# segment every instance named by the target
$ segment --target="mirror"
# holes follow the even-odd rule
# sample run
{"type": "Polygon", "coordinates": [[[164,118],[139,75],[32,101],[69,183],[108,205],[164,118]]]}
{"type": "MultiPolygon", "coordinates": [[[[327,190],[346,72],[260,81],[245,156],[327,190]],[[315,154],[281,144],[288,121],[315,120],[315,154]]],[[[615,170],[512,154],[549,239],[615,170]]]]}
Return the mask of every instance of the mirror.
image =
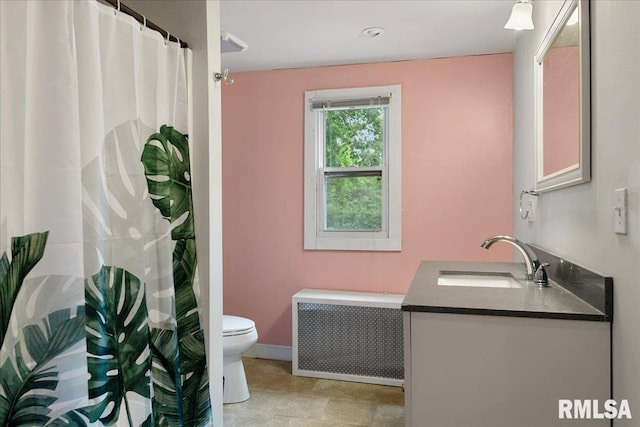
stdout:
{"type": "Polygon", "coordinates": [[[565,0],[557,16],[543,40],[535,55],[535,103],[536,161],[536,191],[548,191],[590,181],[590,77],[588,0],[565,0]]]}

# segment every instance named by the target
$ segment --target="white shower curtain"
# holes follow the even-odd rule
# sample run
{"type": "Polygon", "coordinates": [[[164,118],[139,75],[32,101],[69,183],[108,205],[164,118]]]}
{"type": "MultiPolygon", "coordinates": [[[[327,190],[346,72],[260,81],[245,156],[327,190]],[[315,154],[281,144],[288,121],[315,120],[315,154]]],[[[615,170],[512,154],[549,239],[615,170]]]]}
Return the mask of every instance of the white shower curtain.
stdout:
{"type": "Polygon", "coordinates": [[[1,82],[0,163],[0,426],[102,426],[205,426],[211,424],[208,378],[197,293],[195,240],[192,210],[184,50],[125,15],[94,1],[0,1],[0,78],[1,82]]]}

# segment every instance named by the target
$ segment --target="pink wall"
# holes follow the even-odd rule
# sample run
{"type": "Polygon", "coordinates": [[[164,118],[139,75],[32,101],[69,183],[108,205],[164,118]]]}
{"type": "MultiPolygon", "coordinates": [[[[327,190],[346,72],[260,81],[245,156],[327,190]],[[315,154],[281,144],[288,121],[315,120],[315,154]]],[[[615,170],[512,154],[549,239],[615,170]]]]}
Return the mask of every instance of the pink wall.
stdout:
{"type": "Polygon", "coordinates": [[[545,176],[579,163],[580,107],[579,80],[579,53],[578,46],[565,46],[551,49],[544,61],[543,114],[544,129],[543,134],[544,145],[543,158],[543,172],[545,176]]]}
{"type": "Polygon", "coordinates": [[[511,245],[497,245],[487,252],[479,244],[491,234],[512,234],[512,54],[482,56],[258,72],[234,73],[234,86],[223,88],[222,104],[223,168],[224,313],[248,317],[256,321],[261,344],[291,345],[291,296],[302,288],[316,288],[399,293],[406,293],[420,260],[511,260],[511,245]],[[383,85],[402,84],[402,206],[403,248],[401,252],[303,251],[303,112],[304,90],[383,85]]]}

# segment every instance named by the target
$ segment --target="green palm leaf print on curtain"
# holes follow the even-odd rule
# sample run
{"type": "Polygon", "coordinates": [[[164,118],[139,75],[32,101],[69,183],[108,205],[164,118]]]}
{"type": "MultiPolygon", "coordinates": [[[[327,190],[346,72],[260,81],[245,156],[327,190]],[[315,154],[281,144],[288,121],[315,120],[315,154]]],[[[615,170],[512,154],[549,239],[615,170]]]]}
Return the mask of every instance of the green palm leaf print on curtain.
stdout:
{"type": "Polygon", "coordinates": [[[86,328],[89,380],[89,399],[98,399],[99,403],[81,410],[93,422],[99,420],[106,426],[117,422],[123,402],[129,421],[129,425],[133,425],[127,393],[133,392],[145,398],[150,398],[150,378],[151,359],[148,352],[150,335],[147,319],[147,311],[144,287],[135,276],[120,268],[103,266],[99,273],[85,280],[86,328]]]}
{"type": "Polygon", "coordinates": [[[154,206],[159,209],[164,218],[172,224],[172,240],[195,238],[193,220],[189,150],[187,138],[172,127],[163,125],[158,133],[152,134],[148,139],[142,154],[142,162],[144,166],[147,184],[154,206]]]}
{"type": "MultiPolygon", "coordinates": [[[[144,166],[148,189],[153,204],[172,225],[172,239],[176,241],[173,256],[173,277],[176,305],[177,341],[165,342],[159,350],[166,361],[175,360],[176,355],[179,361],[180,377],[181,383],[175,383],[176,396],[182,395],[182,402],[177,401],[173,404],[176,411],[182,409],[182,421],[184,426],[207,426],[210,422],[210,405],[204,336],[199,320],[197,299],[193,289],[197,262],[194,227],[189,147],[187,137],[170,126],[162,125],[159,132],[149,137],[143,151],[141,160],[144,166]]],[[[161,402],[154,396],[154,413],[161,402]]],[[[160,354],[154,352],[152,356],[155,363],[160,354]]],[[[154,393],[157,388],[154,376],[154,393]]]]}
{"type": "Polygon", "coordinates": [[[35,233],[19,237],[12,238],[12,260],[10,264],[5,252],[0,259],[0,348],[2,347],[16,298],[26,276],[41,259],[44,253],[45,248],[48,236],[48,232],[42,233],[35,233]]]}
{"type": "Polygon", "coordinates": [[[182,412],[182,393],[177,341],[177,334],[175,330],[152,328],[151,333],[151,348],[152,358],[154,362],[152,366],[153,388],[154,393],[153,400],[153,417],[156,426],[169,427],[179,427],[183,425],[182,412]]]}
{"type": "Polygon", "coordinates": [[[17,343],[14,348],[15,368],[10,358],[0,367],[0,387],[3,391],[0,395],[0,426],[41,426],[49,422],[50,405],[58,399],[50,394],[58,386],[58,371],[52,362],[54,358],[60,355],[84,338],[85,334],[84,328],[85,324],[83,307],[78,306],[76,316],[71,317],[71,310],[64,309],[51,313],[41,321],[42,325],[28,325],[22,329],[22,341],[31,359],[27,359],[21,352],[21,343],[17,343]]]}

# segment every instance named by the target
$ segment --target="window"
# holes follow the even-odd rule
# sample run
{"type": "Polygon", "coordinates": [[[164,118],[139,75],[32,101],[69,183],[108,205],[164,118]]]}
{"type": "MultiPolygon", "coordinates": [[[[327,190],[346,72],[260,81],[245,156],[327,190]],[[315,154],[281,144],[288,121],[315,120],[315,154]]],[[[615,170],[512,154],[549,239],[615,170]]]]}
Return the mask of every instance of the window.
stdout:
{"type": "Polygon", "coordinates": [[[393,86],[310,91],[305,93],[305,225],[304,248],[320,250],[378,250],[399,251],[401,247],[401,110],[401,86],[393,86]]]}

